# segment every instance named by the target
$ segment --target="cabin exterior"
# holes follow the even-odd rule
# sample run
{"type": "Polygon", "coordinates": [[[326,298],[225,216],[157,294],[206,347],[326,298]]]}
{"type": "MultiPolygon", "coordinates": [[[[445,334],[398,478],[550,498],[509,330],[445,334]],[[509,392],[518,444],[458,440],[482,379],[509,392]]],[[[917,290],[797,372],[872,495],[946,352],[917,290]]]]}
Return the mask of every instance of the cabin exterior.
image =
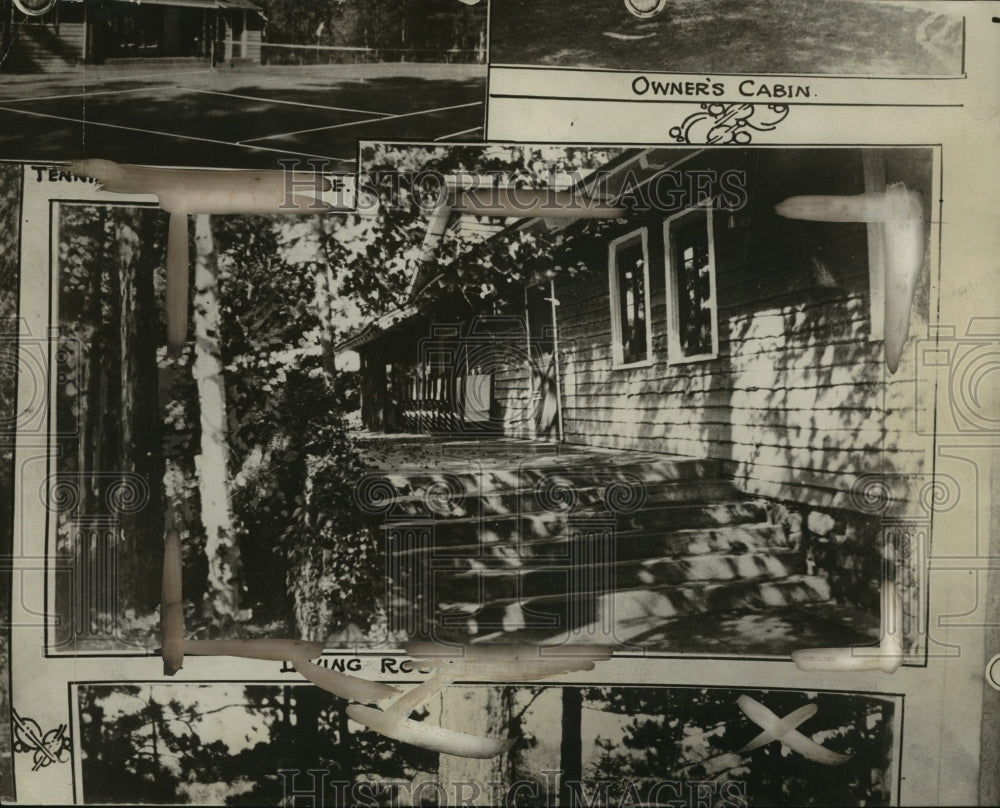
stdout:
{"type": "MultiPolygon", "coordinates": [[[[930,199],[932,160],[930,149],[757,149],[747,150],[647,150],[628,153],[604,172],[607,193],[630,196],[635,209],[600,241],[577,246],[573,234],[582,224],[566,224],[565,262],[590,268],[572,277],[557,273],[550,284],[521,289],[500,318],[447,303],[390,314],[340,346],[359,351],[363,370],[363,421],[368,429],[396,431],[489,431],[515,437],[543,438],[576,444],[716,458],[731,462],[749,492],[842,505],[857,476],[886,469],[886,463],[911,469],[904,433],[912,426],[914,368],[906,356],[898,373],[889,377],[882,359],[884,258],[880,225],[809,222],[784,218],[773,210],[784,198],[805,194],[855,195],[901,181],[930,199]]],[[[911,334],[927,330],[927,280],[924,276],[914,306],[911,334]]],[[[516,228],[547,228],[544,220],[524,220],[516,228]]]]}
{"type": "Polygon", "coordinates": [[[216,64],[238,60],[261,61],[261,35],[265,21],[255,0],[69,0],[60,0],[50,12],[41,17],[27,17],[9,1],[2,4],[3,47],[8,56],[2,68],[5,73],[44,73],[71,70],[83,65],[152,63],[155,59],[216,64]]]}
{"type": "MultiPolygon", "coordinates": [[[[342,344],[361,355],[362,421],[368,430],[525,438],[650,457],[658,454],[717,463],[741,495],[766,502],[770,519],[827,571],[835,597],[876,609],[884,561],[882,520],[890,511],[870,499],[889,478],[891,507],[906,511],[931,464],[932,445],[914,431],[916,360],[911,348],[891,377],[883,359],[884,243],[881,224],[813,222],[783,218],[774,207],[792,195],[850,195],[884,190],[888,181],[921,191],[929,212],[933,159],[931,149],[756,148],[752,149],[648,149],[627,151],[600,172],[605,193],[629,203],[629,215],[596,230],[580,220],[520,220],[493,238],[522,229],[562,233],[561,245],[547,283],[523,287],[472,312],[439,299],[384,317],[342,344]],[[586,267],[571,274],[560,267],[586,267]]],[[[927,332],[929,313],[929,246],[911,317],[910,338],[927,332]]]]}

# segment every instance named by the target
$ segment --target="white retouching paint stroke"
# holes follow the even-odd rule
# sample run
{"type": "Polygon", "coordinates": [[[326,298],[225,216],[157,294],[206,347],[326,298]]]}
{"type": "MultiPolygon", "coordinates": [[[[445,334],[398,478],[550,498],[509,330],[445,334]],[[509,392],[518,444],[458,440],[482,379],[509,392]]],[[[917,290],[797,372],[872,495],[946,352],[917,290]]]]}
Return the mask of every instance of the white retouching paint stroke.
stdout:
{"type": "Polygon", "coordinates": [[[736,703],[746,716],[762,728],[762,732],[739,750],[737,754],[743,754],[776,741],[809,760],[822,765],[837,766],[845,763],[852,757],[826,748],[798,731],[797,727],[817,713],[818,709],[815,703],[806,704],[781,719],[761,703],[746,695],[741,695],[736,703]]]}
{"type": "Polygon", "coordinates": [[[317,197],[332,187],[330,181],[318,173],[271,170],[245,170],[165,168],[123,164],[101,159],[86,159],[68,163],[68,169],[76,175],[96,179],[102,189],[114,193],[155,195],[162,209],[171,213],[168,238],[166,290],[166,313],[169,350],[180,353],[186,341],[187,329],[189,256],[188,254],[188,214],[294,214],[305,215],[329,212],[333,207],[317,197]]]}
{"type": "Polygon", "coordinates": [[[924,251],[925,219],[920,193],[907,189],[901,182],[889,185],[884,193],[869,193],[853,196],[796,196],[785,200],[774,207],[777,213],[788,218],[827,222],[884,223],[886,263],[885,282],[885,337],[884,341],[885,363],[891,375],[897,370],[908,334],[910,314],[917,279],[923,265],[924,251]]]}
{"type": "Polygon", "coordinates": [[[509,750],[515,738],[496,739],[477,736],[409,719],[409,714],[458,679],[504,682],[535,681],[563,673],[593,669],[597,661],[611,658],[611,647],[598,645],[543,646],[527,644],[508,646],[445,646],[432,643],[411,643],[406,648],[418,668],[432,670],[430,678],[405,692],[385,683],[347,675],[309,662],[322,655],[324,643],[290,639],[250,639],[186,640],[183,636],[182,554],[180,534],[170,529],[165,538],[161,604],[161,652],[165,675],[173,675],[182,668],[184,655],[231,656],[269,661],[290,661],[297,672],[313,684],[352,703],[345,710],[351,719],[388,737],[434,751],[472,758],[492,758],[509,750]]]}
{"type": "Polygon", "coordinates": [[[881,637],[879,645],[874,647],[864,646],[856,647],[805,649],[792,652],[791,658],[801,671],[881,671],[893,674],[902,664],[904,653],[902,630],[903,602],[895,583],[885,581],[882,586],[881,597],[881,637]]]}

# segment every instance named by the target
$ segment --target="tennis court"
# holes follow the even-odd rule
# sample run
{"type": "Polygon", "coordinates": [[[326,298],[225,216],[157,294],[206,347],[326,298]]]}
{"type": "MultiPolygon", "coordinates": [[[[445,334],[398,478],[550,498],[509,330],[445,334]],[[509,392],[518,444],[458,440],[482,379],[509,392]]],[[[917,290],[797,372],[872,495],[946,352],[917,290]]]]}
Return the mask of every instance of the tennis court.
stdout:
{"type": "Polygon", "coordinates": [[[63,160],[90,157],[157,164],[233,167],[272,167],[283,156],[330,160],[330,169],[353,167],[359,139],[480,140],[484,134],[486,65],[389,62],[370,63],[297,66],[252,65],[211,69],[205,66],[105,66],[46,76],[4,76],[0,88],[0,159],[63,160]]]}

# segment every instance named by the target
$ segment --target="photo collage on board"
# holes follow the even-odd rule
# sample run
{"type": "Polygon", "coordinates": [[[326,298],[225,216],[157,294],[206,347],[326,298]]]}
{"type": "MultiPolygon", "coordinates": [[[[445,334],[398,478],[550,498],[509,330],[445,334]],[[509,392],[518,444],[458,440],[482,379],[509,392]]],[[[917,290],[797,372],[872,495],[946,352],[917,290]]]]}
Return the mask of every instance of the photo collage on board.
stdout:
{"type": "Polygon", "coordinates": [[[0,0],[0,798],[5,804],[542,806],[991,805],[1000,801],[995,732],[1000,713],[1000,536],[996,535],[998,422],[995,182],[1000,3],[942,0],[0,0]]]}

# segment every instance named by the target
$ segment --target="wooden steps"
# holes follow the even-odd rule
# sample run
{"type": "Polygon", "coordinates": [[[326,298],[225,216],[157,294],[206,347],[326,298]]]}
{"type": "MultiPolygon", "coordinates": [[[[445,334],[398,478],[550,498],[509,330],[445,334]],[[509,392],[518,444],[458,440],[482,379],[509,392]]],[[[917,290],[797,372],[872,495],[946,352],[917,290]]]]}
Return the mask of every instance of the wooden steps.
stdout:
{"type": "Polygon", "coordinates": [[[561,511],[540,511],[506,515],[449,517],[392,520],[385,523],[390,539],[400,541],[417,533],[428,534],[426,540],[440,551],[448,547],[505,543],[514,544],[534,539],[564,537],[574,532],[600,525],[613,526],[617,533],[624,536],[626,532],[654,532],[661,535],[687,529],[709,530],[726,526],[740,526],[760,523],[766,520],[764,509],[756,502],[732,499],[711,503],[678,503],[668,506],[660,506],[623,514],[599,510],[573,512],[561,511]]]}
{"type": "Polygon", "coordinates": [[[482,606],[494,602],[545,597],[555,589],[564,590],[574,595],[588,596],[601,591],[605,582],[612,583],[616,591],[671,584],[679,586],[694,582],[785,578],[790,574],[805,573],[805,561],[797,550],[780,550],[771,552],[734,555],[709,554],[684,558],[657,558],[623,561],[605,561],[588,564],[569,558],[561,564],[554,558],[539,559],[534,566],[507,567],[482,564],[476,560],[452,558],[451,563],[434,563],[432,570],[407,571],[406,575],[430,582],[436,597],[470,602],[482,606]]]}
{"type": "Polygon", "coordinates": [[[594,626],[608,626],[611,638],[628,640],[628,633],[621,630],[633,621],[654,618],[668,619],[686,615],[714,612],[759,611],[802,603],[815,603],[829,600],[830,592],[824,580],[815,576],[793,575],[781,580],[724,582],[709,581],[616,590],[602,594],[569,599],[558,593],[540,597],[492,601],[484,605],[477,603],[439,603],[440,611],[434,621],[435,627],[445,633],[436,635],[452,640],[470,642],[487,632],[533,632],[541,639],[562,632],[579,632],[594,626]]]}

